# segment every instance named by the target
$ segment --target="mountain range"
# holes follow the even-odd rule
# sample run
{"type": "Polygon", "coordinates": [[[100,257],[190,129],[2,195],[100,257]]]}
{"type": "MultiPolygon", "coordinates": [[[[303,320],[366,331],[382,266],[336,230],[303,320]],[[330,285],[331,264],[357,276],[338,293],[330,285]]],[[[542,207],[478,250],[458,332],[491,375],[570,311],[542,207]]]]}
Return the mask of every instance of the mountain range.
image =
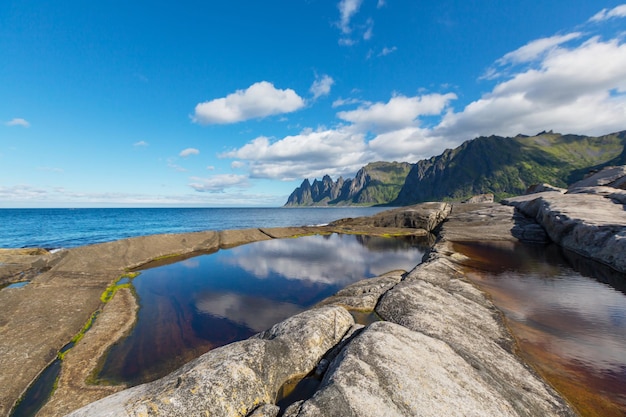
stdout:
{"type": "Polygon", "coordinates": [[[312,184],[307,178],[289,197],[285,206],[310,206],[377,205],[402,206],[428,201],[442,201],[463,200],[478,194],[492,193],[497,200],[514,195],[523,194],[530,185],[544,183],[562,187],[581,179],[589,172],[600,169],[605,166],[626,164],[626,130],[602,136],[566,135],[545,131],[533,136],[501,137],[497,136],[479,137],[465,142],[455,149],[447,149],[441,154],[412,164],[405,162],[375,162],[362,167],[352,179],[338,178],[335,182],[327,174],[320,180],[314,179],[312,184]]]}

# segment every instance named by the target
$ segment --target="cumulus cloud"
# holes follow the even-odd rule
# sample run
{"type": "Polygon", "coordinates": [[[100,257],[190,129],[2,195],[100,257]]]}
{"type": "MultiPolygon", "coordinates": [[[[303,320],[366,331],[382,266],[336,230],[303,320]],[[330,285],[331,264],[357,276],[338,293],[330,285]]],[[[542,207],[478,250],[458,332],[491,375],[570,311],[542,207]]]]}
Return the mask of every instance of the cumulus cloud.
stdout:
{"type": "Polygon", "coordinates": [[[601,134],[626,129],[626,45],[616,39],[604,41],[594,37],[573,48],[558,47],[547,53],[538,66],[520,71],[509,79],[496,85],[492,91],[466,106],[462,112],[447,114],[434,133],[448,137],[469,139],[481,135],[514,135],[518,133],[533,133],[547,129],[585,134],[601,134]]]}
{"type": "Polygon", "coordinates": [[[560,35],[538,39],[530,42],[514,51],[508,53],[498,60],[497,63],[501,65],[512,63],[515,64],[533,61],[540,57],[545,53],[562,44],[571,40],[578,38],[582,35],[580,32],[574,32],[564,35],[560,35]]]}
{"type": "Polygon", "coordinates": [[[323,75],[322,77],[317,77],[310,88],[310,91],[313,95],[314,100],[318,98],[329,94],[334,81],[331,77],[327,75],[323,75]]]}
{"type": "Polygon", "coordinates": [[[248,177],[244,175],[226,174],[216,175],[208,178],[193,177],[189,178],[193,181],[189,184],[190,187],[199,192],[221,193],[227,188],[241,188],[248,187],[248,177]]]}
{"type": "Polygon", "coordinates": [[[139,141],[133,144],[134,147],[147,147],[149,144],[145,141],[141,140],[143,141],[139,141]]]}
{"type": "MultiPolygon", "coordinates": [[[[458,110],[453,107],[458,97],[453,93],[435,93],[410,96],[395,94],[388,101],[368,102],[354,98],[339,98],[332,103],[333,108],[355,104],[358,108],[336,112],[338,122],[335,127],[303,130],[300,134],[279,138],[258,137],[240,148],[224,153],[220,157],[237,159],[238,166],[249,168],[251,177],[288,180],[307,178],[319,178],[325,174],[335,178],[340,175],[351,176],[364,164],[378,160],[394,160],[412,162],[439,154],[445,149],[455,147],[467,140],[484,135],[514,136],[520,133],[531,134],[546,130],[568,133],[599,135],[626,129],[626,45],[622,36],[618,34],[611,39],[604,39],[581,31],[534,40],[494,61],[494,70],[506,69],[488,91],[458,110]]],[[[619,10],[604,12],[603,16],[617,15],[619,10]]]]}
{"type": "Polygon", "coordinates": [[[603,9],[591,18],[589,20],[592,22],[599,22],[613,18],[617,18],[626,17],[626,4],[622,4],[612,9],[606,9],[608,8],[603,9]]]}
{"type": "Polygon", "coordinates": [[[297,135],[289,136],[279,140],[273,141],[266,137],[258,137],[242,147],[220,155],[226,158],[236,158],[247,161],[252,178],[268,178],[286,180],[293,180],[305,177],[314,177],[326,174],[335,176],[339,175],[352,174],[368,161],[369,157],[364,135],[339,128],[340,129],[306,130],[297,135]]]}
{"type": "Polygon", "coordinates": [[[440,114],[456,96],[453,92],[445,94],[433,94],[421,96],[409,97],[398,95],[394,96],[386,103],[376,103],[363,106],[355,110],[339,112],[337,115],[340,119],[351,122],[358,130],[363,131],[369,130],[375,133],[382,133],[405,128],[419,123],[419,116],[440,114]]]}
{"type": "Polygon", "coordinates": [[[30,125],[30,123],[26,120],[22,118],[13,118],[13,119],[5,123],[6,126],[10,126],[10,127],[14,126],[29,127],[30,125]]]}
{"type": "Polygon", "coordinates": [[[201,152],[198,149],[194,148],[187,148],[183,150],[179,153],[180,158],[181,157],[187,157],[193,155],[197,155],[201,152]]]}
{"type": "Polygon", "coordinates": [[[263,118],[268,116],[292,112],[301,109],[305,104],[304,100],[292,89],[276,89],[272,83],[265,81],[261,81],[244,90],[239,90],[224,97],[201,103],[196,106],[192,121],[201,124],[229,124],[257,118],[263,118]]]}

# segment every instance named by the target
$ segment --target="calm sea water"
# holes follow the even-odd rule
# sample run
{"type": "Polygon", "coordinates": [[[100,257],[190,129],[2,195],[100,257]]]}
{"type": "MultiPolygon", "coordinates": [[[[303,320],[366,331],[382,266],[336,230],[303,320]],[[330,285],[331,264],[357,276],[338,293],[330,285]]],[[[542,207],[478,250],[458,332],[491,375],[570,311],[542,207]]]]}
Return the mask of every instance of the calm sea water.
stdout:
{"type": "Polygon", "coordinates": [[[209,230],[221,230],[263,227],[281,227],[325,224],[339,218],[370,216],[387,208],[366,207],[368,208],[109,208],[95,209],[91,208],[79,209],[0,209],[0,248],[44,247],[49,249],[73,247],[116,240],[130,237],[166,233],[182,233],[209,230]]]}

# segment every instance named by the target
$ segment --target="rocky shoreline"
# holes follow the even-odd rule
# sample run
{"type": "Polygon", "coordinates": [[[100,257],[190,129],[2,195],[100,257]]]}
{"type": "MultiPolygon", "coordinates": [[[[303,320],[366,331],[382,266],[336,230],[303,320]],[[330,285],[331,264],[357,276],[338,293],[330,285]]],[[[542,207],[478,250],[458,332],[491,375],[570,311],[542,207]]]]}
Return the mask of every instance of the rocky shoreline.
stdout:
{"type": "MultiPolygon", "coordinates": [[[[325,233],[414,234],[431,235],[435,244],[423,263],[410,272],[396,271],[349,286],[310,310],[293,317],[252,338],[212,350],[160,380],[118,392],[71,413],[76,416],[135,415],[193,415],[274,416],[359,415],[458,415],[565,416],[577,414],[557,393],[514,354],[514,341],[493,304],[463,276],[464,256],[454,251],[451,242],[470,241],[544,241],[549,238],[566,247],[626,273],[626,220],[618,178],[608,182],[606,174],[565,191],[547,191],[504,201],[507,205],[489,203],[471,204],[429,203],[387,211],[366,219],[347,219],[324,227],[264,229],[151,236],[83,247],[57,253],[20,254],[0,251],[0,280],[13,281],[19,269],[33,278],[27,287],[0,291],[0,383],[5,388],[0,395],[0,415],[7,415],[20,394],[55,355],[81,329],[95,310],[112,311],[110,325],[114,328],[131,319],[114,312],[113,303],[101,304],[101,293],[128,270],[153,262],[171,261],[259,240],[325,233]],[[285,384],[316,372],[321,381],[315,395],[281,410],[275,403],[279,392],[285,384]],[[352,310],[375,311],[383,320],[366,326],[355,324],[352,310]]],[[[62,415],[110,393],[106,390],[85,390],[71,378],[64,383],[62,375],[57,394],[43,415],[62,415]],[[85,394],[75,401],[66,400],[63,385],[72,383],[85,394]]],[[[67,355],[96,356],[103,343],[97,337],[101,319],[67,355]]],[[[126,298],[121,290],[114,298],[126,298]]]]}

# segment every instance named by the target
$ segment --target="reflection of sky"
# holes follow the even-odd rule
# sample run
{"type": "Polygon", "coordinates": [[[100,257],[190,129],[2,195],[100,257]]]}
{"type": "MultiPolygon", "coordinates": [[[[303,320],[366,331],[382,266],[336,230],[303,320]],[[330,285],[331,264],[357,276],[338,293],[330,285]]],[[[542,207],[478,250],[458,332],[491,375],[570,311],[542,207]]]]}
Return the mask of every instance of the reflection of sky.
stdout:
{"type": "Polygon", "coordinates": [[[411,244],[412,240],[345,235],[332,235],[262,241],[145,270],[132,281],[141,305],[136,325],[128,337],[112,348],[100,376],[114,380],[137,383],[161,376],[180,365],[177,358],[193,356],[199,352],[241,339],[266,329],[330,296],[343,287],[364,278],[376,276],[394,269],[411,269],[422,261],[423,252],[411,244]]]}
{"type": "Polygon", "coordinates": [[[295,239],[286,239],[266,241],[231,249],[231,256],[225,258],[224,262],[237,266],[261,279],[276,274],[291,280],[307,280],[320,283],[346,285],[362,278],[377,276],[394,269],[402,269],[409,270],[421,262],[423,251],[414,247],[402,247],[396,239],[382,238],[371,238],[381,240],[376,242],[376,250],[370,250],[353,236],[337,235],[327,236],[311,236],[295,239]],[[380,251],[381,242],[385,244],[387,251],[380,251]]]}
{"type": "Polygon", "coordinates": [[[292,316],[302,311],[302,308],[292,303],[283,302],[279,302],[258,296],[254,296],[244,295],[232,292],[222,293],[208,292],[195,295],[194,305],[200,313],[207,314],[220,318],[224,318],[257,332],[263,331],[286,317],[292,316]]]}
{"type": "Polygon", "coordinates": [[[504,291],[509,301],[505,301],[502,307],[510,318],[541,328],[559,341],[552,344],[551,349],[559,354],[601,369],[617,371],[626,367],[626,295],[605,284],[583,276],[568,268],[562,267],[552,274],[546,274],[547,269],[543,269],[541,274],[508,272],[494,276],[495,280],[489,282],[488,286],[504,291]]]}

